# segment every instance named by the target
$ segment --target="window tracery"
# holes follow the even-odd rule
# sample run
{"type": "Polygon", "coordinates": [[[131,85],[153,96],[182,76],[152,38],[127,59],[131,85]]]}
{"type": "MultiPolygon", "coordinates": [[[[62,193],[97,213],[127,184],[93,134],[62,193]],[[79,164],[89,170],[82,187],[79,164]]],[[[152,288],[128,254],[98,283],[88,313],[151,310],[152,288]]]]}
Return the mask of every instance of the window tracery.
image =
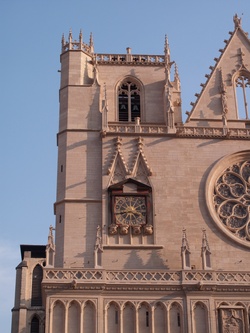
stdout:
{"type": "Polygon", "coordinates": [[[247,161],[239,162],[230,166],[220,175],[215,184],[214,189],[214,206],[217,214],[222,224],[236,237],[249,242],[250,240],[250,218],[249,214],[250,198],[250,160],[247,161]]]}
{"type": "Polygon", "coordinates": [[[249,119],[249,115],[248,106],[249,96],[250,80],[249,76],[244,73],[240,73],[236,78],[235,81],[235,85],[237,102],[238,118],[241,119],[249,119]]]}
{"type": "Polygon", "coordinates": [[[141,90],[139,84],[129,79],[122,81],[118,88],[118,113],[119,121],[121,121],[134,122],[136,117],[141,117],[141,90]]]}

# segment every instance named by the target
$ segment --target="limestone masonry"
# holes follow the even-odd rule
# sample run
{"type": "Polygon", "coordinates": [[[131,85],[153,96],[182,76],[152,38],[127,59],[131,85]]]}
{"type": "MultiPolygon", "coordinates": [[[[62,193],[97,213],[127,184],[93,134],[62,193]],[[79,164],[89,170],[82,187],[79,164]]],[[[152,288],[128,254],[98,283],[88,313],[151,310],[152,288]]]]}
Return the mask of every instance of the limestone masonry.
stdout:
{"type": "Polygon", "coordinates": [[[47,245],[21,245],[22,262],[16,268],[16,292],[12,318],[12,333],[246,333],[250,331],[250,125],[248,105],[250,98],[250,40],[242,28],[240,19],[235,15],[234,28],[205,82],[183,124],[182,117],[180,79],[176,63],[171,59],[169,45],[166,37],[163,55],[133,54],[129,47],[124,54],[95,54],[92,35],[88,44],[84,42],[81,33],[78,40],[74,40],[70,31],[67,41],[63,36],[62,43],[59,130],[57,135],[58,151],[57,196],[54,206],[56,220],[55,227],[50,227],[47,245]]]}

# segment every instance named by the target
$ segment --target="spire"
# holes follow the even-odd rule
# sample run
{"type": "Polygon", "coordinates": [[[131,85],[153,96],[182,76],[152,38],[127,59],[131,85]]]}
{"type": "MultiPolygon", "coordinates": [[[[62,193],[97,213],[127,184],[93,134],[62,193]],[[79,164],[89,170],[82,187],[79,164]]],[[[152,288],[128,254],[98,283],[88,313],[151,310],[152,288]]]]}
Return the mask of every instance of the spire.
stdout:
{"type": "Polygon", "coordinates": [[[68,38],[69,42],[72,42],[72,30],[70,27],[69,34],[68,38]]]}
{"type": "Polygon", "coordinates": [[[90,41],[89,39],[90,52],[93,53],[94,53],[94,49],[93,36],[91,31],[90,36],[90,41]]]}
{"type": "Polygon", "coordinates": [[[207,238],[206,231],[207,230],[203,228],[202,231],[203,235],[202,236],[202,244],[201,251],[202,261],[202,265],[204,270],[211,269],[211,254],[209,244],[207,238]]]}
{"type": "Polygon", "coordinates": [[[182,269],[191,269],[190,258],[190,253],[189,246],[186,233],[186,229],[184,228],[183,227],[182,236],[182,245],[181,249],[182,265],[182,269]]]}
{"type": "Polygon", "coordinates": [[[165,35],[165,44],[164,48],[165,58],[166,56],[169,62],[170,60],[170,50],[169,46],[168,39],[167,35],[165,35]]]}
{"type": "Polygon", "coordinates": [[[233,18],[234,24],[235,25],[235,29],[239,27],[241,27],[241,17],[240,19],[236,13],[233,18]]]}
{"type": "Polygon", "coordinates": [[[170,49],[168,41],[168,38],[166,34],[165,37],[165,44],[164,48],[165,60],[165,72],[166,82],[170,82],[170,73],[171,67],[174,63],[174,61],[171,62],[170,59],[170,49]]]}
{"type": "Polygon", "coordinates": [[[72,48],[72,29],[70,28],[68,39],[69,49],[70,51],[72,48]]]}
{"type": "Polygon", "coordinates": [[[48,242],[46,246],[46,266],[54,266],[55,249],[54,238],[53,232],[55,229],[51,224],[49,228],[48,242]]]}
{"type": "Polygon", "coordinates": [[[175,71],[174,80],[176,84],[177,90],[180,91],[180,78],[179,76],[177,64],[175,62],[175,71]]]}
{"type": "Polygon", "coordinates": [[[108,103],[107,100],[107,94],[106,81],[104,84],[104,97],[105,105],[106,107],[108,103]]]}
{"type": "Polygon", "coordinates": [[[167,83],[169,81],[170,83],[170,70],[171,66],[170,59],[170,50],[169,46],[168,39],[167,35],[165,35],[165,44],[164,48],[165,60],[165,71],[166,79],[167,83]]]}
{"type": "Polygon", "coordinates": [[[61,42],[62,48],[62,53],[65,45],[65,37],[63,33],[62,36],[61,42]]]}
{"type": "Polygon", "coordinates": [[[83,38],[82,29],[80,29],[79,38],[80,48],[81,46],[81,45],[83,42],[83,38]]]}

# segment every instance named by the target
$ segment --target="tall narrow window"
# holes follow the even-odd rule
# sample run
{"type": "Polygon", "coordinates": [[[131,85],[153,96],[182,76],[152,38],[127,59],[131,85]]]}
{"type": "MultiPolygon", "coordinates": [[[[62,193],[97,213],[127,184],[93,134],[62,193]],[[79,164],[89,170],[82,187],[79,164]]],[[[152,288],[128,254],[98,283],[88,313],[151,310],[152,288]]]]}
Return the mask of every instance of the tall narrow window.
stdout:
{"type": "Polygon", "coordinates": [[[31,326],[30,333],[39,333],[39,320],[36,316],[34,317],[33,318],[31,322],[31,326]]]}
{"type": "Polygon", "coordinates": [[[250,92],[249,91],[250,83],[249,78],[243,75],[239,75],[241,76],[238,76],[235,82],[236,86],[237,102],[238,111],[238,115],[239,119],[249,119],[248,105],[249,95],[250,92]]]}
{"type": "Polygon", "coordinates": [[[118,89],[118,93],[119,115],[119,121],[130,121],[128,122],[134,121],[136,117],[140,117],[141,113],[140,93],[140,89],[138,85],[128,80],[129,81],[123,81],[119,87],[118,89]]]}
{"type": "Polygon", "coordinates": [[[42,304],[42,299],[41,284],[43,276],[43,271],[41,266],[40,265],[36,265],[33,271],[32,278],[32,293],[31,302],[31,306],[41,306],[42,304]]]}

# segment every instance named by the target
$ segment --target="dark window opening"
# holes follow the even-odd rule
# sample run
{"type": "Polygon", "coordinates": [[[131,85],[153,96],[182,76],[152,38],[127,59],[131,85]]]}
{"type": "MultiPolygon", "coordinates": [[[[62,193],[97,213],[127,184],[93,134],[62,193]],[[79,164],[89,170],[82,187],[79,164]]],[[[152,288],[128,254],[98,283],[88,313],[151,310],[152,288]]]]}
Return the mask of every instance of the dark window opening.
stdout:
{"type": "Polygon", "coordinates": [[[39,265],[38,265],[34,268],[32,276],[32,291],[31,306],[42,306],[42,293],[41,286],[43,275],[43,270],[41,266],[39,265]]]}
{"type": "Polygon", "coordinates": [[[180,319],[180,313],[177,313],[177,324],[179,328],[181,326],[180,319]]]}
{"type": "Polygon", "coordinates": [[[116,309],[115,314],[115,324],[118,324],[118,311],[116,309]]]}
{"type": "Polygon", "coordinates": [[[149,327],[149,313],[150,312],[146,311],[146,327],[149,327]]]}
{"type": "Polygon", "coordinates": [[[39,333],[39,319],[36,317],[34,317],[31,322],[31,328],[30,333],[39,333]]]}
{"type": "Polygon", "coordinates": [[[140,117],[141,113],[140,98],[140,90],[138,86],[134,83],[127,81],[128,82],[123,82],[120,86],[118,90],[118,95],[119,117],[119,121],[127,121],[131,122],[132,121],[134,122],[136,117],[140,117]]]}

